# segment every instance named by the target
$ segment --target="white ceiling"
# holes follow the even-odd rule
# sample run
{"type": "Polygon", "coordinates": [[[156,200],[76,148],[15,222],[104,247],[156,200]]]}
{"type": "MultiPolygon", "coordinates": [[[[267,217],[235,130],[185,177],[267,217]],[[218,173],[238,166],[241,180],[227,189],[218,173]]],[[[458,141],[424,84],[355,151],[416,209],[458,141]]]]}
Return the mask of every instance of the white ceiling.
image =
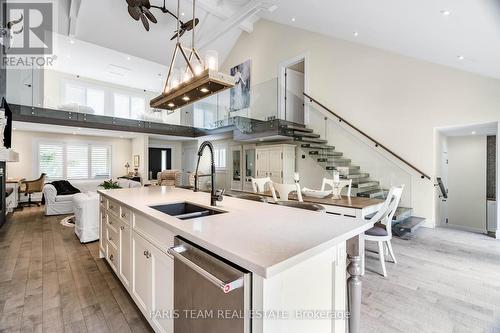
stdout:
{"type": "Polygon", "coordinates": [[[462,136],[481,135],[485,136],[486,135],[497,135],[498,129],[498,122],[492,122],[490,123],[483,123],[455,126],[437,129],[446,136],[462,136]]]}
{"type": "MultiPolygon", "coordinates": [[[[219,62],[222,63],[243,31],[251,32],[253,25],[260,17],[277,22],[436,63],[500,79],[500,0],[422,0],[418,1],[402,0],[271,0],[264,3],[257,0],[197,0],[197,16],[201,22],[198,28],[197,45],[206,44],[203,50],[214,49],[219,52],[219,62]],[[251,12],[244,10],[253,4],[271,8],[274,3],[276,10],[251,12]],[[450,15],[443,16],[441,11],[449,11],[450,15]],[[216,34],[222,28],[224,33],[216,34]]],[[[174,45],[170,40],[176,27],[173,18],[156,10],[152,10],[160,23],[151,25],[150,31],[146,32],[140,22],[135,21],[128,15],[126,0],[86,0],[81,3],[76,22],[75,44],[69,44],[69,39],[62,38],[60,56],[56,69],[75,74],[146,90],[159,91],[162,86],[174,45]],[[122,67],[119,74],[111,73],[116,66],[122,67]]],[[[191,0],[181,0],[181,12],[185,13],[182,20],[187,20],[191,14],[191,0]]],[[[176,0],[166,0],[167,8],[175,12],[176,0]]],[[[189,45],[190,34],[186,33],[182,42],[189,45]]],[[[163,0],[150,0],[152,4],[161,5],[163,0]]],[[[70,4],[79,0],[66,0],[70,4]]]]}
{"type": "Polygon", "coordinates": [[[432,62],[500,79],[500,1],[496,0],[368,0],[274,0],[278,7],[275,12],[262,14],[266,19],[288,25],[363,44],[432,62]],[[441,11],[449,11],[450,15],[444,16],[441,11]],[[463,56],[462,61],[458,56],[463,56]],[[358,36],[353,35],[357,32],[358,36]]]}
{"type": "MultiPolygon", "coordinates": [[[[176,41],[169,41],[176,29],[176,21],[172,16],[162,13],[159,9],[152,8],[151,11],[158,21],[157,25],[151,22],[149,33],[145,30],[141,22],[133,20],[129,15],[127,9],[127,4],[125,0],[86,0],[81,2],[81,6],[79,11],[75,38],[131,55],[168,66],[176,41]]],[[[230,17],[241,5],[247,4],[250,0],[225,0],[221,1],[201,0],[197,1],[196,16],[201,20],[195,31],[198,35],[197,41],[202,42],[202,36],[215,29],[224,21],[226,17],[230,17]],[[217,14],[210,13],[202,8],[209,8],[217,14]]],[[[223,44],[225,47],[218,47],[219,55],[223,60],[239,36],[240,29],[236,27],[233,31],[220,37],[218,44],[223,44]]],[[[192,3],[188,0],[181,0],[181,7],[181,20],[186,21],[192,18],[192,3]]],[[[177,1],[166,0],[166,8],[175,13],[177,1]]],[[[182,38],[182,42],[189,46],[191,41],[191,33],[187,31],[182,38]]],[[[150,0],[152,5],[163,5],[163,0],[150,0]]],[[[211,49],[211,43],[204,49],[211,49]]]]}

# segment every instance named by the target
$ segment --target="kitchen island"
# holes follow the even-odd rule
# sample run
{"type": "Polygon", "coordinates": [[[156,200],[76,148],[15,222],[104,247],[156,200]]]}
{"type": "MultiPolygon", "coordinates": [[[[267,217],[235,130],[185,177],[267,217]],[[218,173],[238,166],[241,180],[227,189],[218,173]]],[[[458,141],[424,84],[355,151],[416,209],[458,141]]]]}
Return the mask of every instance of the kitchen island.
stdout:
{"type": "MultiPolygon", "coordinates": [[[[174,260],[170,249],[174,248],[174,237],[177,236],[238,267],[251,273],[251,298],[250,307],[254,316],[249,322],[254,333],[298,332],[346,332],[346,269],[347,241],[356,238],[371,226],[369,221],[325,214],[269,204],[227,197],[215,209],[220,213],[183,220],[153,208],[153,206],[186,202],[209,209],[209,194],[182,189],[165,187],[144,187],[131,189],[100,190],[100,253],[108,262],[156,332],[173,332],[174,318],[168,315],[174,308],[174,260]]],[[[356,275],[358,270],[355,266],[350,272],[356,275]]]]}

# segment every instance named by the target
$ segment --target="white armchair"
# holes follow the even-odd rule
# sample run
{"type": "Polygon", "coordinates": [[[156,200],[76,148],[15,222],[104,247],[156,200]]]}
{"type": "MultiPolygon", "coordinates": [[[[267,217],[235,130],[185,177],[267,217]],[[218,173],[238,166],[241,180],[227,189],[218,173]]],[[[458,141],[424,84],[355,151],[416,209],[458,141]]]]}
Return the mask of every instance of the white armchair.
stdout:
{"type": "Polygon", "coordinates": [[[45,215],[54,215],[69,214],[74,212],[73,203],[73,194],[69,195],[57,195],[57,191],[55,187],[51,184],[45,184],[43,191],[44,196],[45,200],[45,215]]]}

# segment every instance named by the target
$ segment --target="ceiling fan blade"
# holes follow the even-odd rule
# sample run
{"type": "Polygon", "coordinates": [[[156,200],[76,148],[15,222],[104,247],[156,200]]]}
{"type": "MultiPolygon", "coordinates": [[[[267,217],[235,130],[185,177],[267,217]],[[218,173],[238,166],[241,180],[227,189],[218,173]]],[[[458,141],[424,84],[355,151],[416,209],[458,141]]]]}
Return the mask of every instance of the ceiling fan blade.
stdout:
{"type": "Polygon", "coordinates": [[[141,15],[141,11],[139,7],[130,6],[129,4],[128,8],[128,12],[132,18],[136,20],[137,21],[139,20],[141,15]]]}
{"type": "Polygon", "coordinates": [[[140,6],[143,7],[147,8],[147,9],[151,8],[151,5],[149,0],[137,0],[140,2],[140,6]]]}
{"type": "Polygon", "coordinates": [[[143,7],[143,12],[150,21],[156,24],[158,22],[154,15],[148,10],[150,9],[144,8],[143,7]]]}
{"type": "Polygon", "coordinates": [[[149,22],[145,15],[142,13],[140,17],[145,29],[147,30],[145,31],[149,31],[150,27],[149,29],[149,22]]]}
{"type": "Polygon", "coordinates": [[[187,30],[187,31],[191,31],[199,22],[199,19],[197,18],[194,20],[190,20],[182,24],[181,28],[187,30]]]}
{"type": "Polygon", "coordinates": [[[128,5],[133,7],[138,6],[140,5],[141,1],[142,0],[126,0],[126,1],[128,5]]]}

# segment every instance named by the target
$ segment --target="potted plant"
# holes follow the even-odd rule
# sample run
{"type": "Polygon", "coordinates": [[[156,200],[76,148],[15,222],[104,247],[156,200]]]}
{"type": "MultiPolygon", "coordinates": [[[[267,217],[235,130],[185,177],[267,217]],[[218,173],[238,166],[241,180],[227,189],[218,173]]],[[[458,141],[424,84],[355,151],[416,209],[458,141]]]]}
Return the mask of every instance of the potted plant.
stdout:
{"type": "Polygon", "coordinates": [[[110,189],[117,189],[121,188],[117,181],[114,181],[110,179],[111,180],[102,181],[104,182],[99,185],[100,186],[107,190],[110,189]]]}

